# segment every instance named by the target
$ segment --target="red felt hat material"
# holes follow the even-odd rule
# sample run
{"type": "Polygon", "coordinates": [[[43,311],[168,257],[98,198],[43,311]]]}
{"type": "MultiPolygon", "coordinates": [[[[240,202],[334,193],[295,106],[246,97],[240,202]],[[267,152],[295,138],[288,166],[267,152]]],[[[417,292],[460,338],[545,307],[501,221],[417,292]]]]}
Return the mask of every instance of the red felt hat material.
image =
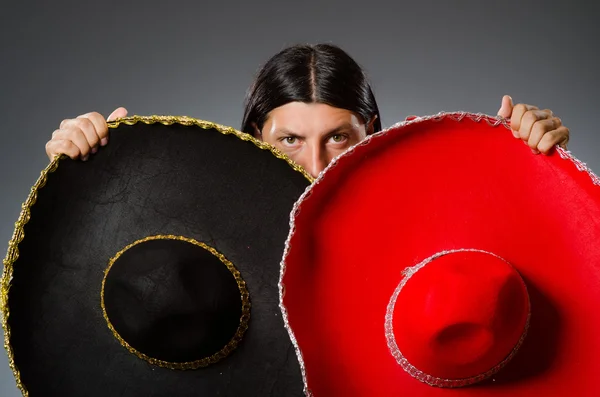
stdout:
{"type": "Polygon", "coordinates": [[[463,113],[447,113],[406,121],[372,136],[334,160],[296,203],[283,259],[280,286],[282,312],[302,365],[307,394],[317,397],[342,396],[427,396],[598,396],[597,374],[600,369],[600,255],[600,179],[569,153],[559,148],[549,156],[532,154],[528,146],[513,137],[506,122],[489,116],[463,113]],[[447,382],[436,387],[427,383],[437,377],[447,382]],[[431,259],[416,272],[404,271],[431,259]],[[402,366],[402,356],[410,366],[402,366]],[[394,340],[401,357],[394,351],[394,340]]]}
{"type": "Polygon", "coordinates": [[[386,315],[386,336],[390,350],[403,369],[418,379],[431,385],[447,387],[463,386],[484,380],[499,370],[513,357],[525,338],[529,319],[530,308],[528,295],[525,284],[516,270],[504,260],[492,254],[475,250],[459,250],[439,253],[415,266],[405,270],[405,274],[391,298],[386,315]]]}

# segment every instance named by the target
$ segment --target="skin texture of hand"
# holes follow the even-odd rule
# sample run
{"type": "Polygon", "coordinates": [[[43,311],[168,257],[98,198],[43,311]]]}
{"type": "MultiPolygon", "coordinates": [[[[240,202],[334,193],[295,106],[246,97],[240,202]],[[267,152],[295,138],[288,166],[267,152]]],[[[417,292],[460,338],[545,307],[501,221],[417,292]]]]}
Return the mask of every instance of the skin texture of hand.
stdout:
{"type": "Polygon", "coordinates": [[[555,145],[559,145],[566,150],[570,134],[569,129],[562,124],[560,118],[556,117],[551,110],[547,109],[541,110],[535,106],[520,103],[514,106],[511,96],[505,95],[502,100],[498,115],[510,121],[511,128],[514,136],[524,141],[531,149],[534,154],[550,154],[555,145]]]}
{"type": "Polygon", "coordinates": [[[53,132],[51,140],[46,143],[46,153],[51,162],[58,154],[64,154],[73,159],[81,158],[84,162],[88,159],[90,154],[95,154],[100,146],[105,146],[108,142],[108,130],[107,121],[111,121],[123,117],[127,116],[127,111],[124,107],[119,107],[109,115],[106,121],[102,115],[96,112],[92,112],[81,115],[73,119],[66,119],[62,121],[58,129],[53,132]]]}

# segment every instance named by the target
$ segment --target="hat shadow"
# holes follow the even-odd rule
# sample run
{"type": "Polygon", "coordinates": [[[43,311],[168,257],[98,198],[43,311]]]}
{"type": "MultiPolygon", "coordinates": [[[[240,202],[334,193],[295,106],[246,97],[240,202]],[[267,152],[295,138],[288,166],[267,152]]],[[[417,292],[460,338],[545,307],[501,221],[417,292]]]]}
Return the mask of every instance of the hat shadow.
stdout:
{"type": "Polygon", "coordinates": [[[561,331],[561,319],[558,311],[552,301],[540,291],[529,281],[523,277],[526,283],[531,305],[531,314],[528,334],[519,350],[510,362],[492,378],[482,383],[482,385],[492,382],[496,385],[517,383],[541,375],[552,366],[557,352],[558,342],[561,331]]]}

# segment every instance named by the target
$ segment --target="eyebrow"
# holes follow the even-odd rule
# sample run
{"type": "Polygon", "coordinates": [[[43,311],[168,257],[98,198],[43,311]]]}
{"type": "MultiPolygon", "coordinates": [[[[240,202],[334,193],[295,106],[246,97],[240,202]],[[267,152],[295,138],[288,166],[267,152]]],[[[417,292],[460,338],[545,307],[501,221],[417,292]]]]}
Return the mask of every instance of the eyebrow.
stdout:
{"type": "MultiPolygon", "coordinates": [[[[328,131],[324,134],[322,135],[331,135],[344,131],[350,130],[354,130],[354,126],[349,123],[345,123],[341,125],[328,131]]],[[[286,135],[299,138],[302,138],[302,135],[299,134],[284,127],[275,130],[274,134],[282,135],[286,135]]]]}

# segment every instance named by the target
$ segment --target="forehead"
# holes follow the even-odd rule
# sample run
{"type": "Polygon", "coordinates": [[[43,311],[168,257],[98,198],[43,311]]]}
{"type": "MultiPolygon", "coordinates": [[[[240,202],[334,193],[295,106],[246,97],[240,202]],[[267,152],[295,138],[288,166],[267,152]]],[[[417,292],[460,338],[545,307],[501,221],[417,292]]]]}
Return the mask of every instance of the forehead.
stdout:
{"type": "Polygon", "coordinates": [[[274,109],[270,112],[264,125],[263,130],[274,132],[282,131],[298,133],[317,132],[326,132],[340,127],[359,128],[362,124],[360,118],[354,113],[345,109],[336,108],[326,104],[316,103],[292,102],[274,109]]]}

